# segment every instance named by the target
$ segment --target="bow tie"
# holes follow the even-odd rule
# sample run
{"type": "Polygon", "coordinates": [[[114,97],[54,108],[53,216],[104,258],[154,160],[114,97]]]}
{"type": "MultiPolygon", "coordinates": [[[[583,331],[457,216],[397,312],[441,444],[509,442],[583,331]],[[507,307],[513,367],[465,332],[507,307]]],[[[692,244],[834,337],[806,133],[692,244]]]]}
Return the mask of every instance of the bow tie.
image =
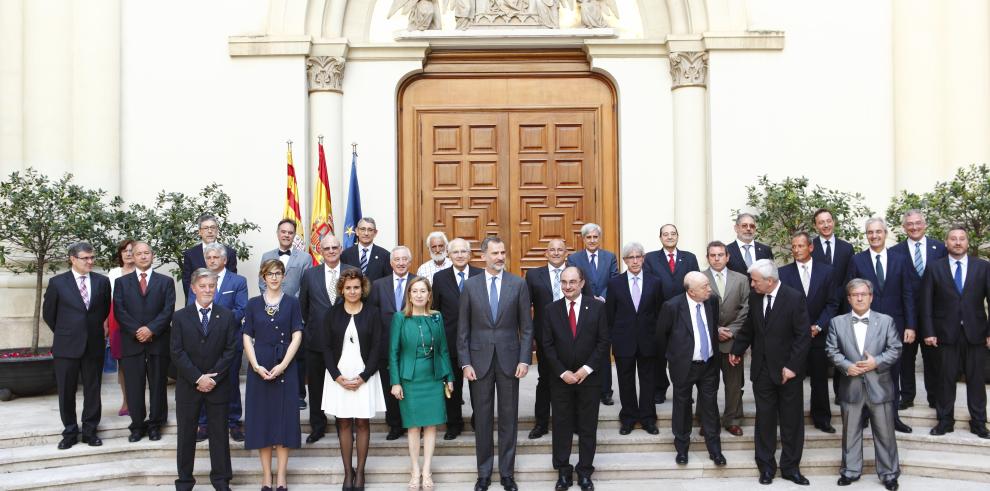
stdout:
{"type": "Polygon", "coordinates": [[[853,317],[853,321],[851,322],[855,325],[857,323],[861,323],[865,325],[868,325],[868,317],[860,318],[853,317]]]}
{"type": "Polygon", "coordinates": [[[280,257],[284,255],[290,255],[291,257],[291,250],[286,251],[280,250],[278,252],[278,256],[280,257]]]}

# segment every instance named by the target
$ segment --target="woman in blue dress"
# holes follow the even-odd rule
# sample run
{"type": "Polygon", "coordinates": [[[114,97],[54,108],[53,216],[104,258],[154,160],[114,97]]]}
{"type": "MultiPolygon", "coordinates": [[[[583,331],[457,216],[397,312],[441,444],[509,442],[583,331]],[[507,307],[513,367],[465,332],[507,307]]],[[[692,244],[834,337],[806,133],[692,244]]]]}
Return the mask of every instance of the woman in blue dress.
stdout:
{"type": "Polygon", "coordinates": [[[252,369],[247,376],[245,403],[245,449],[258,449],[262,467],[262,491],[272,491],[271,458],[274,447],[278,462],[275,483],[278,491],[287,490],[286,476],[289,448],[300,448],[301,438],[298,399],[298,382],[294,358],[302,340],[302,315],[297,297],[283,294],[282,290],[285,268],[281,261],[274,259],[266,261],[261,265],[260,276],[266,285],[266,292],[249,300],[245,313],[243,333],[244,351],[252,369]]]}

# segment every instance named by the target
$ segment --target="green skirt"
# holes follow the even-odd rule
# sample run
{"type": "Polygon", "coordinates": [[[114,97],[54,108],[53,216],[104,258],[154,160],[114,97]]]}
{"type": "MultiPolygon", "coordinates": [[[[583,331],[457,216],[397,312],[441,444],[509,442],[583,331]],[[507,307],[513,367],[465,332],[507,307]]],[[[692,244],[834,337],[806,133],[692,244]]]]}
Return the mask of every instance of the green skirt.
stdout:
{"type": "Polygon", "coordinates": [[[443,383],[434,376],[433,359],[417,357],[413,380],[401,380],[404,398],[398,402],[404,428],[411,428],[438,425],[446,423],[446,417],[444,387],[443,383]]]}

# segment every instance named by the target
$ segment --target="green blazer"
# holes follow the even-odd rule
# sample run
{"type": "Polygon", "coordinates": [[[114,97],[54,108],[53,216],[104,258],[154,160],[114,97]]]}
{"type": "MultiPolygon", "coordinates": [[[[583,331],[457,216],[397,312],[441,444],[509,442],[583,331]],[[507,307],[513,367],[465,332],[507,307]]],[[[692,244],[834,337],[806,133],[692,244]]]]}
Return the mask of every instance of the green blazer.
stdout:
{"type": "MultiPolygon", "coordinates": [[[[418,329],[413,329],[410,321],[410,328],[405,328],[408,318],[400,312],[396,312],[390,327],[389,358],[389,366],[391,381],[391,385],[400,385],[402,380],[413,380],[415,375],[416,357],[416,348],[420,347],[421,343],[418,329]]],[[[426,324],[432,333],[434,354],[433,358],[435,381],[453,381],[452,372],[443,321],[441,314],[433,311],[426,319],[426,324]]]]}

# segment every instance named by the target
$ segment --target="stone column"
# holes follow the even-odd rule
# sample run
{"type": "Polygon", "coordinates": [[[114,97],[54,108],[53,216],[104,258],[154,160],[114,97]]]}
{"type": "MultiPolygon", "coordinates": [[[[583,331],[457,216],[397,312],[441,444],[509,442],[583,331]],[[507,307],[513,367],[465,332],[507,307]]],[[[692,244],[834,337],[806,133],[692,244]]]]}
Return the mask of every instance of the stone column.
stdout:
{"type": "Polygon", "coordinates": [[[711,236],[710,183],[708,140],[708,106],[707,102],[708,56],[707,51],[671,51],[669,55],[672,90],[674,186],[674,212],[673,223],[678,227],[680,236],[679,247],[703,256],[705,246],[711,236]]]}
{"type": "Polygon", "coordinates": [[[23,58],[22,113],[23,157],[25,164],[56,178],[72,170],[71,144],[72,140],[72,103],[71,80],[73,73],[72,51],[71,46],[72,16],[63,12],[66,7],[64,2],[56,0],[23,1],[23,58]]]}
{"type": "MultiPolygon", "coordinates": [[[[311,155],[304,166],[297,166],[306,170],[309,193],[304,199],[304,203],[311,203],[311,198],[314,194],[318,164],[318,140],[322,135],[327,164],[327,168],[335,231],[340,235],[346,204],[346,188],[343,183],[344,175],[342,160],[346,150],[342,138],[342,104],[343,100],[342,85],[344,58],[337,56],[308,56],[307,61],[307,71],[309,83],[309,147],[311,155]]],[[[302,212],[308,216],[310,209],[302,212]]]]}

